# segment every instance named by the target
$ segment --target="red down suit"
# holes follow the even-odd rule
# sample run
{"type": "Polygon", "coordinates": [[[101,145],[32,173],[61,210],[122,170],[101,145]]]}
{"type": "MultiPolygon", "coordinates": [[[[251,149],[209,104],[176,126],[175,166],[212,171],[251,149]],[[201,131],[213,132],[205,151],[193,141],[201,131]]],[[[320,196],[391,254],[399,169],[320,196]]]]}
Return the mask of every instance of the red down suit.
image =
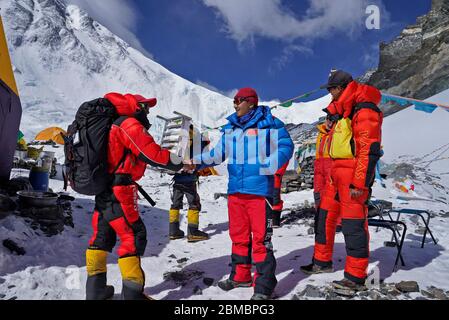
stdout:
{"type": "Polygon", "coordinates": [[[350,159],[333,159],[330,179],[323,192],[317,222],[316,242],[314,256],[314,263],[324,267],[332,264],[332,259],[335,231],[338,219],[342,218],[342,230],[345,240],[347,254],[345,270],[345,278],[362,284],[366,281],[369,258],[369,237],[367,215],[368,208],[366,204],[371,192],[371,187],[374,181],[376,164],[381,156],[381,128],[384,116],[378,107],[381,99],[381,94],[379,90],[371,86],[360,84],[353,80],[347,87],[337,101],[333,101],[325,111],[331,115],[338,115],[342,118],[350,118],[352,129],[352,146],[354,158],[350,159]],[[360,197],[351,197],[350,189],[357,189],[363,191],[360,197]]]}
{"type": "Polygon", "coordinates": [[[115,107],[117,112],[120,117],[113,125],[110,132],[108,150],[108,164],[111,175],[117,167],[110,190],[96,197],[95,201],[96,205],[92,223],[94,232],[89,244],[91,249],[102,250],[111,252],[116,242],[116,234],[120,239],[120,245],[118,249],[119,258],[130,256],[142,256],[146,246],[146,230],[138,211],[138,189],[135,182],[142,178],[148,164],[177,171],[182,168],[182,163],[176,165],[171,162],[169,151],[161,148],[147,131],[148,127],[146,118],[146,114],[142,114],[135,96],[130,94],[123,95],[118,93],[110,93],[105,96],[115,107]]]}

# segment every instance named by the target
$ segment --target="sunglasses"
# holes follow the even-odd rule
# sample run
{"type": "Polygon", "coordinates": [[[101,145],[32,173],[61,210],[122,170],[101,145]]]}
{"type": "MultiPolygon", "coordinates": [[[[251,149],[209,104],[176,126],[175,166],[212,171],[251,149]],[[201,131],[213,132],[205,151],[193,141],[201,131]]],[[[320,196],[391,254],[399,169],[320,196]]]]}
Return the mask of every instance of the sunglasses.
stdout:
{"type": "Polygon", "coordinates": [[[335,86],[332,86],[334,87],[330,87],[326,90],[328,90],[328,92],[330,92],[335,89],[339,87],[335,86]]]}
{"type": "Polygon", "coordinates": [[[239,105],[244,102],[248,102],[251,97],[238,97],[234,98],[234,103],[235,105],[239,105]]]}

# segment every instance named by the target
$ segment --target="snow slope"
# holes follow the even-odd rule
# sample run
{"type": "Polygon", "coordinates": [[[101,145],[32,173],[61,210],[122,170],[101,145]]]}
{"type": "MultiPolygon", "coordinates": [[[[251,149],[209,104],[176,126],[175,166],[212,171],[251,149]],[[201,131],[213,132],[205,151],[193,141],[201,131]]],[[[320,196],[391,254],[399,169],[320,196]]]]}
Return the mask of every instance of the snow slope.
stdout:
{"type": "MultiPolygon", "coordinates": [[[[200,192],[203,206],[199,225],[211,235],[210,241],[190,244],[185,240],[169,241],[167,236],[168,228],[168,210],[170,206],[169,176],[163,176],[149,169],[141,184],[157,202],[157,208],[151,208],[143,201],[139,204],[142,217],[148,229],[149,243],[142,262],[147,277],[146,292],[158,299],[218,299],[245,300],[251,298],[252,290],[243,288],[224,293],[216,286],[216,282],[225,278],[229,272],[231,242],[228,235],[227,204],[224,198],[215,199],[213,194],[226,192],[226,176],[201,178],[200,192]],[[165,272],[177,272],[188,279],[183,283],[164,279],[165,272]],[[214,278],[214,284],[208,288],[203,282],[203,277],[214,278]],[[194,294],[196,286],[202,290],[202,295],[194,294]],[[176,261],[187,257],[185,263],[176,261]]],[[[0,233],[3,238],[11,238],[26,249],[26,256],[13,256],[5,247],[0,247],[0,295],[7,299],[84,299],[85,266],[84,253],[91,232],[90,221],[94,204],[93,199],[77,195],[74,205],[75,229],[68,228],[60,235],[50,238],[38,236],[23,219],[12,216],[0,221],[0,233]]],[[[432,285],[449,291],[449,278],[446,273],[449,266],[449,221],[448,217],[449,183],[443,179],[444,173],[430,166],[430,170],[417,170],[416,187],[417,195],[425,189],[427,200],[398,200],[399,193],[394,186],[395,180],[387,179],[387,189],[375,184],[374,197],[392,201],[395,206],[430,209],[434,214],[431,223],[431,229],[440,242],[435,246],[428,238],[425,249],[420,248],[421,235],[419,229],[422,223],[413,218],[404,219],[409,228],[403,251],[406,266],[395,272],[392,271],[396,250],[384,246],[384,241],[390,241],[390,232],[371,228],[371,249],[370,270],[378,266],[381,276],[387,282],[398,282],[404,280],[416,280],[422,289],[432,285]],[[434,199],[442,199],[445,194],[444,203],[434,199]],[[443,189],[438,188],[437,180],[443,189]]],[[[310,227],[300,220],[275,230],[273,240],[278,265],[277,272],[278,284],[275,291],[277,299],[290,299],[307,285],[324,285],[343,276],[345,252],[343,234],[337,234],[334,259],[335,273],[307,277],[298,271],[299,266],[309,262],[313,251],[314,236],[308,234],[310,227]]],[[[436,111],[430,115],[409,109],[386,119],[384,125],[384,146],[386,154],[384,159],[391,163],[404,161],[403,154],[418,157],[439,147],[444,141],[449,142],[444,124],[449,120],[449,112],[436,111]],[[418,126],[423,131],[410,131],[418,126]],[[397,137],[407,131],[402,140],[397,137]]],[[[313,203],[312,191],[304,191],[283,195],[285,206],[284,214],[288,214],[294,208],[313,203]]],[[[108,281],[120,292],[120,274],[115,251],[108,259],[108,281]]],[[[449,102],[449,90],[429,100],[441,99],[445,103],[449,102]]],[[[56,191],[62,191],[61,182],[51,180],[51,186],[56,191]]],[[[182,228],[187,229],[185,218],[181,222],[182,228]]],[[[420,169],[421,165],[416,162],[416,167],[420,169]]]]}
{"type": "MultiPolygon", "coordinates": [[[[171,116],[174,110],[192,116],[194,120],[210,127],[223,126],[225,117],[233,112],[232,99],[197,85],[178,76],[133,48],[90,17],[75,5],[67,5],[61,0],[0,0],[1,13],[4,22],[24,111],[21,128],[28,140],[33,139],[36,133],[45,127],[57,125],[65,128],[73,121],[76,110],[83,101],[91,100],[112,91],[124,93],[128,92],[157,97],[159,102],[154,112],[163,116],[171,116]]],[[[325,105],[321,105],[321,100],[319,105],[299,104],[289,109],[274,111],[283,120],[290,123],[297,123],[316,120],[316,116],[325,105]]]]}

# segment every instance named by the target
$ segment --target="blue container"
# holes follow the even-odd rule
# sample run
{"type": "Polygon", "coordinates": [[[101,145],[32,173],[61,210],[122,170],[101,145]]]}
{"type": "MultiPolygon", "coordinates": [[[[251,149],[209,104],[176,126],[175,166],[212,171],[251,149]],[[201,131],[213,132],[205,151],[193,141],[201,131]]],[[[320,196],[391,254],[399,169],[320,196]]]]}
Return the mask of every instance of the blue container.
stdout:
{"type": "Polygon", "coordinates": [[[49,174],[48,170],[43,170],[43,168],[35,167],[33,167],[30,172],[29,179],[30,182],[34,190],[37,191],[47,192],[49,187],[49,174]]]}

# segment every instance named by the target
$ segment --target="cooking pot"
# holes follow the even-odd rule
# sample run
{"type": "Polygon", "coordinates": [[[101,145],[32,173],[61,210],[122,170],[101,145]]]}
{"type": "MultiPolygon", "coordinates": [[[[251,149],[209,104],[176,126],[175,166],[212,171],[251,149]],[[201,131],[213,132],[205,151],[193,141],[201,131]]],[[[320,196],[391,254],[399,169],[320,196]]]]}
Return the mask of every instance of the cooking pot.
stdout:
{"type": "Polygon", "coordinates": [[[19,197],[19,201],[21,205],[30,207],[31,206],[38,207],[42,207],[57,206],[57,201],[59,196],[55,193],[48,192],[28,191],[18,191],[17,193],[19,197]]]}

